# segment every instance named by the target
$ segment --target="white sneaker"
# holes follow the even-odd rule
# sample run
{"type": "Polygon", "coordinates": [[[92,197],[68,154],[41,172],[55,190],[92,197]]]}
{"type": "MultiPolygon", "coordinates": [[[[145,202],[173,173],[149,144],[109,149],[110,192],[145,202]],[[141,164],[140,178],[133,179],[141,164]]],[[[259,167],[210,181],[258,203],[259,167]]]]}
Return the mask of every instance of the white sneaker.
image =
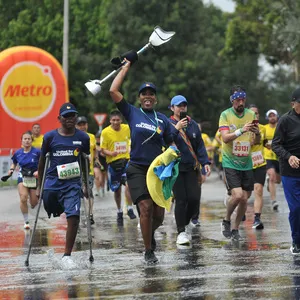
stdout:
{"type": "Polygon", "coordinates": [[[24,229],[29,230],[30,228],[30,226],[29,221],[28,221],[24,223],[24,229]]]}
{"type": "Polygon", "coordinates": [[[70,256],[63,256],[62,259],[62,264],[65,270],[66,269],[70,269],[68,270],[74,269],[78,268],[77,267],[76,263],[72,260],[70,256]]]}
{"type": "Polygon", "coordinates": [[[178,235],[176,243],[180,245],[189,245],[190,243],[190,237],[186,232],[182,232],[178,235]]]}

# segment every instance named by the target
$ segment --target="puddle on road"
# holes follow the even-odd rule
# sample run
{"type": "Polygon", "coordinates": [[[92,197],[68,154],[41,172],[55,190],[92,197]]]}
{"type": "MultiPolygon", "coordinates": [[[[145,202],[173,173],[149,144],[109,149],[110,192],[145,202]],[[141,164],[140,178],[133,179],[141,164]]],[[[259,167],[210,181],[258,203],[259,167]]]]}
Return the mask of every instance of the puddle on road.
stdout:
{"type": "Polygon", "coordinates": [[[111,213],[104,214],[96,220],[97,227],[92,229],[94,264],[89,263],[89,247],[86,228],[82,221],[72,258],[81,266],[75,270],[63,270],[56,266],[46,254],[49,249],[55,249],[55,260],[59,261],[64,250],[66,225],[64,218],[42,221],[37,229],[30,258],[30,267],[26,268],[24,264],[30,239],[30,231],[21,230],[23,224],[0,224],[0,299],[68,299],[73,298],[94,299],[105,298],[136,299],[140,298],[163,299],[189,299],[193,298],[212,299],[238,299],[253,298],[286,299],[299,298],[300,274],[300,259],[293,259],[288,250],[289,245],[285,233],[290,231],[284,215],[269,213],[264,214],[265,220],[265,230],[258,232],[251,228],[251,208],[247,215],[247,219],[241,232],[247,242],[234,243],[223,238],[220,233],[220,221],[225,208],[219,203],[210,203],[203,206],[201,215],[202,227],[194,229],[192,247],[176,247],[175,221],[172,214],[166,214],[164,225],[157,230],[156,237],[158,244],[157,255],[160,264],[153,266],[145,266],[143,262],[143,250],[141,233],[136,221],[124,220],[124,226],[119,226],[111,218],[111,213]]]}

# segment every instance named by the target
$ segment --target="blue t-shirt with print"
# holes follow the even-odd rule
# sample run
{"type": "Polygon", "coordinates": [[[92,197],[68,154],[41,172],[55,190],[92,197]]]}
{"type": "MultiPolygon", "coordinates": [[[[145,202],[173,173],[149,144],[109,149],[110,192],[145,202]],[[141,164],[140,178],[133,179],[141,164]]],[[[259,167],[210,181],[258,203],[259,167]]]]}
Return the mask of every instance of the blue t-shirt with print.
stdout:
{"type": "Polygon", "coordinates": [[[174,130],[172,129],[167,117],[161,113],[153,111],[145,111],[130,104],[123,99],[116,105],[127,121],[131,132],[131,144],[130,161],[133,163],[143,165],[150,165],[155,158],[162,153],[162,147],[171,144],[173,141],[174,130]]]}
{"type": "Polygon", "coordinates": [[[51,189],[55,190],[68,189],[72,188],[75,185],[81,185],[81,177],[79,176],[74,178],[64,179],[58,179],[58,173],[57,166],[64,165],[76,162],[80,163],[80,153],[90,154],[90,139],[88,135],[84,132],[76,129],[74,135],[70,136],[63,136],[59,134],[57,129],[45,134],[41,150],[41,154],[44,156],[50,151],[50,165],[46,173],[46,177],[44,187],[44,189],[51,189]]]}
{"type": "Polygon", "coordinates": [[[32,147],[31,146],[31,150],[28,152],[24,152],[24,149],[22,148],[18,149],[14,154],[12,157],[12,160],[15,165],[18,164],[20,167],[20,171],[24,168],[28,169],[34,172],[37,171],[38,167],[38,164],[40,156],[41,153],[39,149],[32,147]]]}

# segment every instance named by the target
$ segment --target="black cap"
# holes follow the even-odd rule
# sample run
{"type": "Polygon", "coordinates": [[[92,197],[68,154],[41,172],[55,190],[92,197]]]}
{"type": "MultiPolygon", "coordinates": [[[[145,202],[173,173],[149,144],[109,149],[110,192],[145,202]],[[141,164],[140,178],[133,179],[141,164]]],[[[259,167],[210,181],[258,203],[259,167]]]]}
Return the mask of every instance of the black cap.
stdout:
{"type": "Polygon", "coordinates": [[[77,113],[78,115],[78,111],[77,111],[75,106],[71,103],[65,103],[60,107],[59,114],[59,115],[63,116],[67,114],[68,113],[77,113]]]}
{"type": "Polygon", "coordinates": [[[300,88],[298,88],[293,92],[292,97],[292,101],[294,101],[300,103],[300,88]]]}
{"type": "Polygon", "coordinates": [[[156,93],[157,89],[155,85],[153,83],[149,82],[146,82],[142,84],[139,88],[138,94],[139,94],[145,89],[149,88],[153,90],[156,95],[156,93]]]}
{"type": "Polygon", "coordinates": [[[87,118],[83,116],[79,116],[77,119],[77,124],[82,123],[88,123],[87,118]]]}

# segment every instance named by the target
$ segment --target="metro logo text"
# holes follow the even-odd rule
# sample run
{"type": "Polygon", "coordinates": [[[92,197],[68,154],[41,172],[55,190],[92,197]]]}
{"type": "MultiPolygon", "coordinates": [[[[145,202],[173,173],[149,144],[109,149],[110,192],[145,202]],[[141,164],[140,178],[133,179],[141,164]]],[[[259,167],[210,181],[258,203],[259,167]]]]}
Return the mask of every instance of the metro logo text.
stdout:
{"type": "Polygon", "coordinates": [[[48,96],[52,94],[52,87],[50,86],[37,86],[33,84],[29,86],[14,85],[10,85],[8,86],[4,96],[7,97],[17,97],[21,96],[25,97],[32,96],[48,96]]]}

